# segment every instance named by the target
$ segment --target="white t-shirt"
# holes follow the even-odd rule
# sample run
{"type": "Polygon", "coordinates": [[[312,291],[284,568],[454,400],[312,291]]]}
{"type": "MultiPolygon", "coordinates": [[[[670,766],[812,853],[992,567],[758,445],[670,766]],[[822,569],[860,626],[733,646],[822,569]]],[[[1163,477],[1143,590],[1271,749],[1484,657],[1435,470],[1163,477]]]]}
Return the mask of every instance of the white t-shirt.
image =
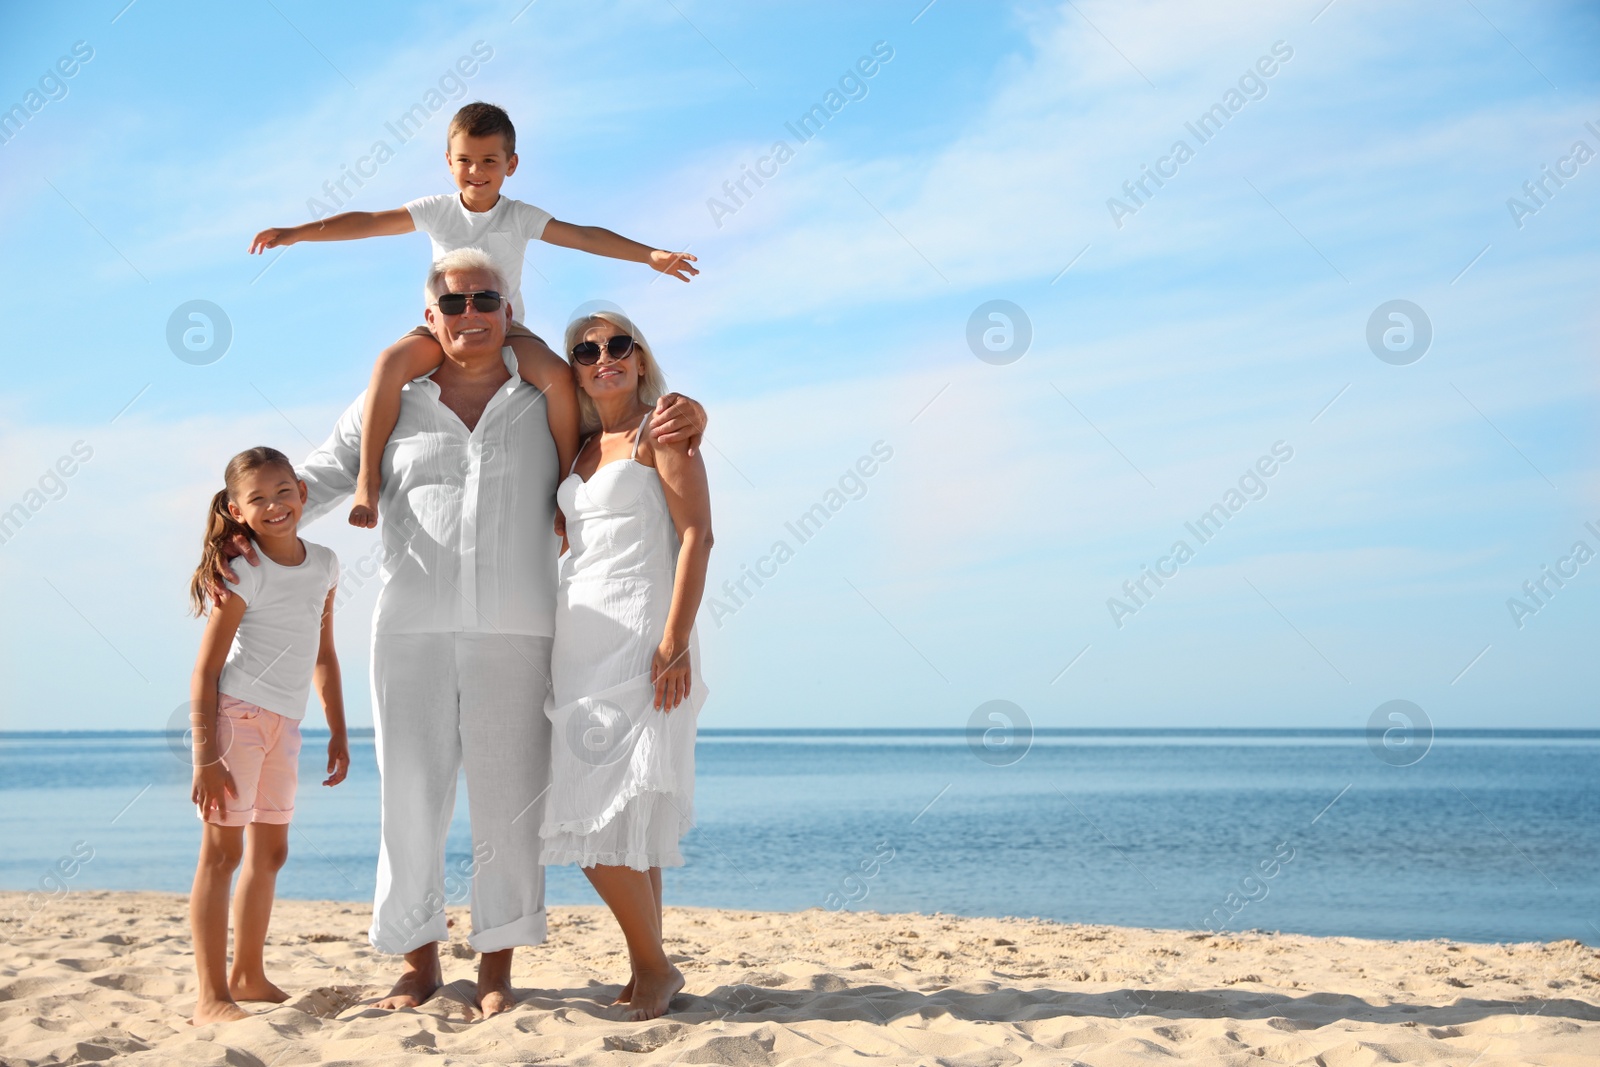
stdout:
{"type": "Polygon", "coordinates": [[[258,548],[259,565],[253,567],[241,557],[230,562],[238,583],[229,583],[229,592],[245,601],[246,608],[219,678],[219,692],[294,720],[304,717],[320,642],[321,618],[329,591],[336,585],[339,571],[337,556],[330,548],[302,540],[307,555],[299,566],[287,567],[274,562],[258,548]]]}
{"type": "Polygon", "coordinates": [[[463,204],[459,194],[442,194],[418,199],[405,204],[417,229],[430,237],[434,262],[448,252],[467,247],[478,247],[489,255],[505,279],[508,290],[504,295],[512,301],[513,317],[521,322],[526,312],[521,293],[521,280],[525,252],[529,241],[541,238],[546,225],[554,216],[540,208],[502,195],[488,212],[471,212],[463,204]]]}

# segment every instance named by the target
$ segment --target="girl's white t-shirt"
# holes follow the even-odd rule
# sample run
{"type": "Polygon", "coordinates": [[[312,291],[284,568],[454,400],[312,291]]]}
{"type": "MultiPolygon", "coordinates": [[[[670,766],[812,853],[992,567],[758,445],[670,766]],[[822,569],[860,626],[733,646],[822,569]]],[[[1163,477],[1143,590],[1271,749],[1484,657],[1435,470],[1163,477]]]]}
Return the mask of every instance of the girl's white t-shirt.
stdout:
{"type": "Polygon", "coordinates": [[[247,605],[219,678],[219,692],[297,721],[304,717],[320,642],[322,614],[329,591],[336,586],[339,570],[337,555],[329,548],[302,540],[307,555],[299,566],[288,567],[275,563],[257,546],[258,566],[251,566],[242,556],[229,562],[239,581],[229,583],[229,593],[240,597],[247,605]]]}
{"type": "Polygon", "coordinates": [[[412,217],[415,227],[430,236],[434,263],[448,252],[467,247],[480,248],[489,255],[505,280],[508,292],[501,294],[512,302],[513,318],[523,322],[526,310],[521,294],[521,280],[525,253],[529,242],[541,238],[546,226],[554,216],[540,208],[502,195],[488,212],[471,212],[463,204],[459,194],[442,194],[416,199],[404,205],[412,217]]]}

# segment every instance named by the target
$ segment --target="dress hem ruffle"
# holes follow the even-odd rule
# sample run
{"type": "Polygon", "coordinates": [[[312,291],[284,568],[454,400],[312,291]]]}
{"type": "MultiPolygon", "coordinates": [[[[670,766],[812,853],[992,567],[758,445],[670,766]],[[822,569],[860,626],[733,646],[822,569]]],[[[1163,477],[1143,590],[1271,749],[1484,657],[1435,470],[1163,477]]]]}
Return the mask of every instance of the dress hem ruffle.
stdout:
{"type": "Polygon", "coordinates": [[[547,850],[541,853],[539,861],[541,866],[576,864],[581,867],[591,867],[599,865],[614,866],[624,866],[640,871],[656,868],[680,867],[685,865],[680,852],[658,857],[654,857],[647,853],[629,851],[592,853],[568,849],[564,850],[547,850]]]}
{"type": "MultiPolygon", "coordinates": [[[[675,768],[669,769],[656,764],[650,777],[636,779],[620,790],[598,814],[577,819],[544,820],[539,831],[543,839],[566,833],[581,835],[591,834],[606,827],[634,800],[647,794],[656,794],[670,802],[681,816],[680,834],[693,825],[692,795],[680,789],[675,768]]],[[[630,694],[650,699],[654,692],[654,684],[646,672],[557,708],[550,708],[551,700],[547,697],[547,714],[553,724],[561,722],[578,706],[586,702],[610,702],[623,705],[630,694]]],[[[688,700],[670,712],[647,711],[647,714],[680,715],[686,713],[696,717],[710,690],[702,681],[694,680],[688,700]]]]}
{"type": "Polygon", "coordinates": [[[629,800],[618,802],[620,816],[591,832],[575,831],[557,824],[541,828],[544,845],[539,862],[546,866],[576,863],[583,868],[600,864],[644,870],[654,867],[676,867],[684,864],[679,847],[682,837],[693,826],[692,799],[650,789],[630,790],[629,800]]]}
{"type": "Polygon", "coordinates": [[[620,792],[600,815],[591,818],[558,822],[545,822],[540,829],[540,838],[550,838],[561,834],[588,835],[603,829],[613,821],[633,800],[648,796],[664,798],[681,816],[680,835],[693,825],[692,801],[680,803],[681,795],[674,790],[658,788],[645,783],[639,783],[620,792]]]}

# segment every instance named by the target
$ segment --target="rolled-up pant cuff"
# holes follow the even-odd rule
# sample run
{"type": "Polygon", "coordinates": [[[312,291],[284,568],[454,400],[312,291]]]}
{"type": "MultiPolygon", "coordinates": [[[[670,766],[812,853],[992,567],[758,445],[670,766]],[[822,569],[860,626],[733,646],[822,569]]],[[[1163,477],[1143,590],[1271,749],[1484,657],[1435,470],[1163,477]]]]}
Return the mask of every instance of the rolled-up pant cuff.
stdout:
{"type": "Polygon", "coordinates": [[[379,952],[392,955],[403,955],[432,942],[449,941],[449,933],[446,915],[441,911],[426,923],[403,931],[381,931],[375,922],[369,929],[369,943],[379,952]]]}
{"type": "Polygon", "coordinates": [[[543,910],[493,928],[475,932],[468,938],[471,948],[480,953],[495,952],[513,948],[543,944],[547,937],[547,914],[543,910]]]}

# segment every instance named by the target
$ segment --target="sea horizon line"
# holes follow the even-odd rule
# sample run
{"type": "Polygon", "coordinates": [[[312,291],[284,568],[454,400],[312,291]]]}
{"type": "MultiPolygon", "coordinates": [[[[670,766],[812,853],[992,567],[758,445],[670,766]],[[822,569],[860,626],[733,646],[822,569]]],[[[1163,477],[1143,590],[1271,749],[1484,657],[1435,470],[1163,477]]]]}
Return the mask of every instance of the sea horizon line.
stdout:
{"type": "MultiPolygon", "coordinates": [[[[1034,739],[1052,737],[1207,738],[1366,739],[1371,731],[1363,727],[1287,727],[1163,726],[1141,727],[1120,726],[1116,727],[1032,727],[1034,739]]],[[[957,739],[968,737],[973,731],[959,727],[706,727],[697,731],[701,739],[862,739],[885,738],[957,739]]],[[[1600,728],[1536,727],[1453,727],[1433,729],[1433,740],[1561,740],[1600,740],[1600,728]]],[[[182,737],[186,731],[169,730],[0,730],[0,740],[96,739],[182,737]]],[[[373,727],[351,727],[348,732],[351,737],[372,737],[373,727]]],[[[306,728],[304,735],[327,736],[326,728],[306,728]]]]}

